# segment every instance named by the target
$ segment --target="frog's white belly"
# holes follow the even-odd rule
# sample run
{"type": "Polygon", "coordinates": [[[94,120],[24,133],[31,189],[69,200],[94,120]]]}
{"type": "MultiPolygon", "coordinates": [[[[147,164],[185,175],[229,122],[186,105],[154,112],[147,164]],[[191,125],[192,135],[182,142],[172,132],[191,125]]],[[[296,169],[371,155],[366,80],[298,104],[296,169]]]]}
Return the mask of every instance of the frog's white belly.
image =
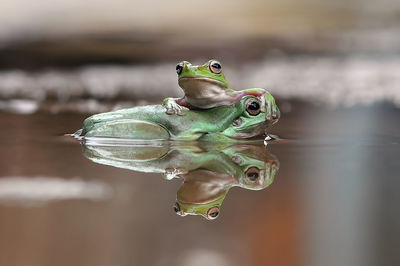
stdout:
{"type": "Polygon", "coordinates": [[[217,106],[228,105],[234,102],[237,92],[229,88],[223,86],[217,82],[206,78],[197,79],[191,78],[179,79],[179,83],[185,92],[185,96],[187,101],[190,105],[198,108],[205,109],[212,108],[217,106]]]}

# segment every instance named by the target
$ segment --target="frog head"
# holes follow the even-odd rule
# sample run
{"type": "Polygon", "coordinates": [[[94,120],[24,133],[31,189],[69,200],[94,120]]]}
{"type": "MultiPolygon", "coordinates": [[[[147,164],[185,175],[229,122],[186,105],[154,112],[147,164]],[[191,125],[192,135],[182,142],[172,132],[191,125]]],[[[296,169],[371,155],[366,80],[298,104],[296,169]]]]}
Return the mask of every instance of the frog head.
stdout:
{"type": "Polygon", "coordinates": [[[224,141],[224,138],[231,139],[248,139],[257,136],[263,135],[269,126],[277,122],[280,116],[280,111],[276,105],[273,97],[269,93],[265,91],[266,92],[258,96],[248,95],[244,96],[233,105],[230,108],[236,112],[236,116],[231,116],[231,123],[223,130],[217,134],[213,134],[211,133],[205,135],[200,139],[210,141],[224,141]]]}
{"type": "Polygon", "coordinates": [[[193,215],[200,215],[209,220],[215,220],[219,215],[221,210],[221,206],[229,190],[233,187],[239,187],[250,190],[261,190],[271,185],[279,168],[279,161],[274,155],[270,154],[263,145],[254,145],[243,144],[239,145],[234,145],[224,148],[219,155],[226,161],[222,165],[220,160],[218,164],[221,168],[214,169],[210,163],[202,165],[202,167],[188,172],[188,173],[180,176],[185,180],[177,193],[177,199],[173,210],[180,216],[193,215]],[[225,167],[220,166],[225,164],[225,167]]]}
{"type": "Polygon", "coordinates": [[[222,90],[232,90],[232,89],[227,82],[223,73],[221,64],[216,60],[212,59],[202,65],[193,65],[187,61],[183,61],[179,63],[176,67],[176,71],[178,75],[178,81],[179,85],[184,91],[186,96],[190,96],[194,94],[198,94],[200,91],[207,92],[211,90],[221,91],[222,90]]]}
{"type": "Polygon", "coordinates": [[[257,145],[237,145],[226,150],[225,152],[232,154],[232,161],[239,166],[240,171],[235,174],[235,177],[240,187],[250,190],[261,190],[269,186],[273,181],[279,169],[280,165],[279,161],[276,156],[268,152],[265,147],[257,145]]]}
{"type": "Polygon", "coordinates": [[[222,173],[206,169],[199,168],[191,171],[186,174],[180,176],[185,180],[177,192],[177,199],[173,209],[179,216],[194,215],[200,215],[209,220],[215,220],[219,215],[221,205],[229,190],[233,186],[237,185],[236,179],[232,176],[226,173],[222,173]]]}
{"type": "Polygon", "coordinates": [[[181,216],[192,215],[200,215],[207,219],[208,220],[212,220],[217,219],[220,213],[220,208],[223,201],[227,193],[227,191],[220,197],[213,201],[206,204],[193,204],[182,202],[177,201],[173,207],[174,211],[179,215],[181,216]]]}
{"type": "Polygon", "coordinates": [[[227,128],[222,134],[223,134],[232,138],[249,138],[260,135],[264,133],[267,127],[277,122],[280,116],[280,112],[277,106],[276,106],[274,98],[267,92],[266,92],[260,96],[255,96],[249,95],[244,97],[242,101],[240,101],[243,111],[241,116],[234,120],[230,127],[227,128]]]}

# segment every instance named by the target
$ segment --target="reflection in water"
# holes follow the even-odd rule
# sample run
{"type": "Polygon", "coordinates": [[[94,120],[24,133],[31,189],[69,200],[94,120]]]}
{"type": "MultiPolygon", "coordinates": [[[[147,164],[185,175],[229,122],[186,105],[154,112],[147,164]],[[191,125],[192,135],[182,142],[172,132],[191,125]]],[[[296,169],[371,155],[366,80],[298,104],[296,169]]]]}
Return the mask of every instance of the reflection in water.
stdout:
{"type": "Polygon", "coordinates": [[[82,144],[84,156],[96,163],[142,172],[161,173],[165,179],[182,178],[183,182],[177,193],[177,198],[174,208],[175,212],[182,216],[189,215],[201,215],[210,220],[218,217],[222,203],[230,188],[239,187],[251,190],[262,190],[271,184],[279,168],[279,160],[267,151],[265,146],[261,144],[220,145],[203,143],[177,144],[166,143],[162,145],[111,145],[90,142],[82,144]]]}

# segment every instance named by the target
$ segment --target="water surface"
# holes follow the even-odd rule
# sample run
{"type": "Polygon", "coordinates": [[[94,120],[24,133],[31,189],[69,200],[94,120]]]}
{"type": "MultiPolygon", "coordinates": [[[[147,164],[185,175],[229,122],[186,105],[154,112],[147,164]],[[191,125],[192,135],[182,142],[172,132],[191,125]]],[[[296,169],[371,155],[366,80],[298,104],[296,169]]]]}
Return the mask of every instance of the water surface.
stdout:
{"type": "Polygon", "coordinates": [[[74,139],[62,136],[80,128],[85,115],[67,113],[55,115],[40,113],[25,116],[0,112],[0,218],[0,265],[270,265],[397,265],[400,260],[398,253],[400,227],[398,205],[399,200],[400,110],[385,104],[331,110],[302,103],[291,103],[291,112],[282,114],[282,119],[270,131],[288,140],[270,144],[264,150],[279,160],[279,169],[271,184],[258,191],[233,186],[226,195],[217,219],[210,221],[200,216],[189,215],[181,217],[172,210],[183,180],[179,179],[166,180],[160,173],[144,173],[95,163],[85,157],[81,145],[74,139]]]}

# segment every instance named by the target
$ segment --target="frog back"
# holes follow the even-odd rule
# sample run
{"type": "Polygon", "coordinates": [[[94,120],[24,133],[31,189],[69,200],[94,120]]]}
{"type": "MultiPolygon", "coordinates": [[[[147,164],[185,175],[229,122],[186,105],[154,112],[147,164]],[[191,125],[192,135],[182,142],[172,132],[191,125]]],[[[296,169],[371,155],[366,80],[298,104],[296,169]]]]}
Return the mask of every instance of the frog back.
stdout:
{"type": "Polygon", "coordinates": [[[141,106],[104,113],[94,115],[86,119],[83,126],[82,135],[86,137],[110,137],[136,139],[161,139],[196,140],[206,133],[216,133],[222,131],[231,125],[235,118],[239,116],[242,111],[235,103],[235,105],[219,107],[207,110],[190,110],[183,116],[169,115],[165,113],[165,109],[160,105],[141,106]]]}

